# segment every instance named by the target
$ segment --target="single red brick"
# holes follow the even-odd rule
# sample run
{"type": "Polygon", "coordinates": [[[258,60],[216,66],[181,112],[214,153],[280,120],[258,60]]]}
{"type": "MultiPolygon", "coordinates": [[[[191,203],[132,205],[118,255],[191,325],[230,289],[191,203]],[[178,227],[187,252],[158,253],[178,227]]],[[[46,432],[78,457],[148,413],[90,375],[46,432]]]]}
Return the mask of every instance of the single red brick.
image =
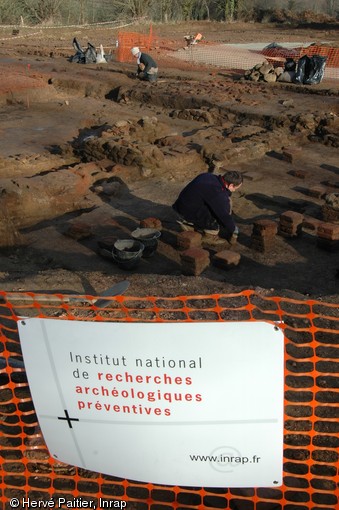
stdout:
{"type": "Polygon", "coordinates": [[[319,185],[311,187],[307,190],[308,195],[317,198],[321,198],[325,196],[327,192],[327,188],[323,186],[319,185]]]}
{"type": "Polygon", "coordinates": [[[215,265],[222,268],[227,268],[231,266],[237,266],[239,263],[241,258],[240,254],[231,250],[224,250],[214,255],[213,260],[214,265],[215,265]]]}
{"type": "Polygon", "coordinates": [[[163,229],[162,228],[162,224],[160,220],[156,218],[150,217],[140,221],[140,227],[143,228],[151,228],[159,230],[163,229]]]}
{"type": "Polygon", "coordinates": [[[301,179],[305,179],[306,175],[307,177],[307,172],[306,172],[302,170],[298,170],[294,169],[289,172],[288,173],[293,176],[301,179]]]}
{"type": "Polygon", "coordinates": [[[201,244],[202,236],[200,233],[193,231],[184,231],[186,232],[182,232],[177,235],[177,246],[181,249],[187,250],[187,249],[195,247],[201,247],[201,244]]]}
{"type": "Polygon", "coordinates": [[[302,226],[303,228],[316,231],[318,227],[321,222],[320,220],[310,217],[305,217],[303,221],[302,226]]]}

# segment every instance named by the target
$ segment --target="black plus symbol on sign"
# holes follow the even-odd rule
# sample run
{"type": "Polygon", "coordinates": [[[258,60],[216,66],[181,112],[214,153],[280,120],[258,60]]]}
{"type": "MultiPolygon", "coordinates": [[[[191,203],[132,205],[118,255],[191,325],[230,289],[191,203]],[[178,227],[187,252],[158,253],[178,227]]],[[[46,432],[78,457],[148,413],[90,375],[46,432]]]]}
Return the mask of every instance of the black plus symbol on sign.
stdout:
{"type": "Polygon", "coordinates": [[[79,421],[79,419],[74,418],[70,418],[67,410],[64,410],[65,416],[67,417],[58,417],[59,420],[66,420],[68,422],[69,428],[72,428],[72,423],[70,422],[75,421],[79,421]]]}

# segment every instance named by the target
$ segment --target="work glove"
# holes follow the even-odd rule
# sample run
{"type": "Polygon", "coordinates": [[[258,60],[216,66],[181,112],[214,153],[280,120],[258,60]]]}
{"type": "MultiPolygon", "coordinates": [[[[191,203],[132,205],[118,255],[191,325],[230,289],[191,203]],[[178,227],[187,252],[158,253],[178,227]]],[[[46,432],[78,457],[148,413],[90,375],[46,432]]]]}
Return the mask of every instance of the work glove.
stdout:
{"type": "Polygon", "coordinates": [[[229,240],[229,242],[231,245],[235,245],[237,243],[239,232],[239,228],[236,226],[234,231],[229,240]]]}

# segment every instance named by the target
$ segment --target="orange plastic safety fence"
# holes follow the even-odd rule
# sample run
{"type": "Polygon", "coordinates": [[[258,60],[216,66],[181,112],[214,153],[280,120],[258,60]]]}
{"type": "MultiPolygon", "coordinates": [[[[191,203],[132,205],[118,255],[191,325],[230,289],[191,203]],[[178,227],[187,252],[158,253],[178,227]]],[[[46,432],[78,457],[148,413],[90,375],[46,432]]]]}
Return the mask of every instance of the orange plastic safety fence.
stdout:
{"type": "Polygon", "coordinates": [[[301,52],[301,56],[304,55],[312,56],[313,55],[318,55],[326,57],[326,67],[339,68],[339,48],[335,47],[322,46],[312,45],[307,48],[303,48],[301,52]]]}
{"type": "Polygon", "coordinates": [[[224,295],[161,297],[142,297],[120,296],[110,299],[107,308],[97,308],[91,296],[74,296],[27,293],[14,293],[0,292],[0,315],[1,351],[0,355],[1,469],[0,501],[4,510],[10,509],[10,498],[21,498],[39,501],[62,498],[74,504],[74,498],[99,504],[101,498],[107,503],[121,501],[127,502],[126,508],[140,510],[201,509],[266,510],[333,510],[339,507],[339,361],[339,305],[310,300],[301,301],[277,296],[264,296],[250,290],[238,293],[224,295]],[[87,321],[171,322],[234,321],[258,321],[281,322],[285,335],[285,379],[284,486],[275,488],[254,488],[243,489],[159,486],[151,483],[141,483],[89,471],[55,461],[48,452],[37,421],[23,365],[17,327],[17,319],[22,316],[87,321]]]}
{"type": "Polygon", "coordinates": [[[134,32],[120,32],[118,33],[116,59],[119,62],[134,62],[135,58],[131,53],[131,49],[134,47],[139,47],[143,51],[147,51],[150,49],[153,39],[152,26],[151,26],[148,34],[142,34],[134,32]]]}

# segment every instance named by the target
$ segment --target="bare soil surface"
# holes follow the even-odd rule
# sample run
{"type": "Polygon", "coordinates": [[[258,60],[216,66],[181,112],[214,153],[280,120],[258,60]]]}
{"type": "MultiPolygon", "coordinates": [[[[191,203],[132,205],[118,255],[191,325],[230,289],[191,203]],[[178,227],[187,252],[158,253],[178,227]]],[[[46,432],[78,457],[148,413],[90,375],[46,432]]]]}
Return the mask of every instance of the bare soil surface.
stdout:
{"type": "MultiPolygon", "coordinates": [[[[227,293],[255,287],[257,292],[338,302],[338,243],[329,249],[319,245],[315,228],[306,225],[299,236],[291,238],[277,235],[272,246],[262,253],[252,247],[253,223],[259,219],[279,221],[281,213],[293,211],[320,222],[329,222],[325,196],[338,193],[338,106],[339,83],[333,80],[310,86],[244,81],[240,72],[210,67],[202,68],[178,61],[159,45],[151,50],[160,67],[159,82],[154,85],[135,81],[135,64],[116,62],[114,56],[116,33],[108,29],[61,29],[18,38],[0,31],[0,134],[0,201],[1,215],[0,288],[7,291],[64,292],[98,295],[115,283],[128,278],[131,284],[126,294],[165,296],[227,293]],[[236,246],[224,246],[241,254],[240,265],[226,270],[211,265],[198,276],[183,275],[176,240],[179,229],[171,205],[184,185],[199,172],[217,170],[221,164],[244,173],[244,185],[234,196],[234,215],[241,232],[236,246]],[[135,269],[126,271],[98,253],[98,242],[129,238],[142,219],[158,218],[162,224],[162,233],[157,251],[152,258],[143,258],[135,269]],[[107,64],[77,64],[67,61],[74,53],[71,41],[75,35],[86,46],[87,41],[103,45],[112,58],[107,64]]],[[[179,48],[186,33],[203,32],[206,42],[268,42],[310,41],[339,45],[338,25],[317,25],[299,29],[273,26],[206,23],[156,27],[156,33],[179,48]]],[[[334,210],[329,221],[337,226],[338,219],[334,210]]],[[[204,246],[213,258],[215,251],[212,246],[204,246]]]]}

